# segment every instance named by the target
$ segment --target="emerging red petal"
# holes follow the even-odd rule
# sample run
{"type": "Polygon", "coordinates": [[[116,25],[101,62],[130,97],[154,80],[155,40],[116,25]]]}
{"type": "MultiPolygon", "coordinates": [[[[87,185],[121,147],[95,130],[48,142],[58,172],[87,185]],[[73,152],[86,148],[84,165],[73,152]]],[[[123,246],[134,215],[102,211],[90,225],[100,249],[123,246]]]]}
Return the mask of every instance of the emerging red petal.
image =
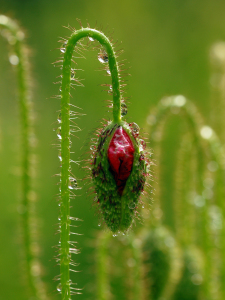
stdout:
{"type": "Polygon", "coordinates": [[[109,161],[118,189],[119,194],[122,195],[122,193],[125,187],[126,182],[132,170],[133,163],[134,159],[134,152],[135,150],[131,140],[129,136],[124,129],[120,126],[115,132],[113,137],[109,145],[108,152],[108,157],[109,161]]]}

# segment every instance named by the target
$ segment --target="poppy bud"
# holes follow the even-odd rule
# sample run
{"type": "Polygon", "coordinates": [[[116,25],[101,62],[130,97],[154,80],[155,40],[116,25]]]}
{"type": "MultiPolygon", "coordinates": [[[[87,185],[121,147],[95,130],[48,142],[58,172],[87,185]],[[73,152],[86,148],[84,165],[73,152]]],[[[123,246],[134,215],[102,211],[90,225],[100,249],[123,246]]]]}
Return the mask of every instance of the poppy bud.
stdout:
{"type": "Polygon", "coordinates": [[[146,179],[148,166],[148,162],[145,157],[145,152],[144,150],[145,144],[143,140],[139,139],[139,127],[134,123],[128,124],[124,121],[119,124],[111,123],[102,130],[94,155],[94,160],[92,164],[92,175],[95,186],[95,190],[97,195],[97,200],[105,222],[112,232],[125,231],[130,227],[134,218],[140,195],[143,190],[146,179]]]}

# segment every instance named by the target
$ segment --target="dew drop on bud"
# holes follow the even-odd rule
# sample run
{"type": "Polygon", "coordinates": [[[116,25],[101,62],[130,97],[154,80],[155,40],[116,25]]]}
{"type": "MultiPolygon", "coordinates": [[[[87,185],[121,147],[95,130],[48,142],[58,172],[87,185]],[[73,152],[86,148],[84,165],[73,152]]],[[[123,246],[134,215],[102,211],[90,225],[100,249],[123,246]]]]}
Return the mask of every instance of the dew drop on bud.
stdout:
{"type": "Polygon", "coordinates": [[[141,154],[139,160],[141,161],[145,160],[145,158],[143,154],[141,154]]]}
{"type": "Polygon", "coordinates": [[[134,135],[138,135],[139,133],[139,126],[135,123],[133,122],[129,124],[129,126],[131,129],[134,135]]]}
{"type": "Polygon", "coordinates": [[[136,203],[130,202],[132,203],[128,203],[130,204],[128,205],[130,209],[134,209],[136,205],[134,204],[136,203]]]}
{"type": "Polygon", "coordinates": [[[146,142],[142,139],[139,140],[140,146],[140,151],[142,151],[146,149],[146,142]]]}
{"type": "Polygon", "coordinates": [[[125,103],[121,103],[121,115],[124,116],[126,115],[128,110],[127,109],[127,105],[125,103]]]}
{"type": "Polygon", "coordinates": [[[94,38],[89,36],[88,38],[90,41],[94,41],[94,38]]]}

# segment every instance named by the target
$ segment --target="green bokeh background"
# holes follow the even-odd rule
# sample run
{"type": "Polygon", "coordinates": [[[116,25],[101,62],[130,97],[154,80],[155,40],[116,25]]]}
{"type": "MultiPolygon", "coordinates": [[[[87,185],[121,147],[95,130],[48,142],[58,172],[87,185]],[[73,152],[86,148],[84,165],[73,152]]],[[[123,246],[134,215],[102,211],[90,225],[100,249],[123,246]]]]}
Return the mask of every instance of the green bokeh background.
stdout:
{"type": "MultiPolygon", "coordinates": [[[[127,59],[130,74],[127,95],[130,99],[129,109],[127,117],[128,121],[137,123],[144,129],[149,111],[164,95],[183,94],[193,101],[208,122],[211,108],[209,49],[214,42],[225,39],[225,25],[224,21],[225,1],[197,0],[123,0],[106,1],[100,0],[68,0],[62,1],[36,0],[1,0],[0,12],[16,19],[26,29],[27,43],[31,50],[31,64],[34,107],[35,113],[35,131],[38,139],[37,150],[37,168],[36,188],[38,195],[37,211],[42,251],[41,258],[45,270],[44,279],[48,285],[49,294],[55,299],[59,299],[53,277],[60,273],[54,259],[55,251],[53,246],[57,244],[59,237],[56,233],[58,213],[56,198],[58,191],[57,178],[52,175],[59,173],[59,163],[56,149],[52,146],[56,141],[56,134],[53,130],[56,126],[57,111],[60,107],[60,101],[50,97],[58,93],[59,86],[53,84],[61,71],[52,64],[58,58],[59,53],[57,40],[70,34],[62,25],[80,28],[76,18],[80,18],[84,27],[87,22],[93,27],[97,24],[106,34],[111,33],[115,41],[122,41],[121,47],[125,50],[120,59],[127,59]]],[[[2,37],[0,43],[0,197],[0,299],[15,300],[26,300],[22,284],[19,263],[18,214],[17,210],[19,185],[19,115],[16,94],[15,72],[8,62],[8,46],[2,37]]],[[[110,98],[100,85],[108,81],[103,72],[99,72],[100,64],[97,59],[97,52],[85,52],[86,60],[80,59],[78,66],[84,70],[80,76],[85,79],[85,88],[77,88],[73,93],[72,103],[82,108],[86,115],[80,119],[78,124],[82,130],[73,141],[74,158],[85,152],[93,129],[97,127],[101,118],[107,115],[104,99],[110,98]]],[[[78,268],[81,272],[73,274],[73,281],[78,283],[78,287],[84,288],[83,295],[78,296],[79,299],[94,299],[95,279],[94,259],[95,237],[98,227],[98,217],[92,207],[92,202],[83,189],[73,202],[72,215],[83,220],[77,231],[84,235],[77,237],[81,253],[74,258],[81,264],[78,268]]],[[[168,155],[173,156],[173,150],[176,144],[177,125],[175,121],[171,126],[175,131],[167,143],[168,155]]],[[[73,168],[75,175],[81,179],[84,175],[83,169],[73,168]]],[[[171,182],[167,180],[164,188],[170,200],[171,182]]],[[[172,229],[173,218],[168,212],[165,221],[172,229]]],[[[169,161],[167,172],[169,178],[170,167],[169,161]]],[[[84,184],[80,179],[80,187],[84,184]]]]}

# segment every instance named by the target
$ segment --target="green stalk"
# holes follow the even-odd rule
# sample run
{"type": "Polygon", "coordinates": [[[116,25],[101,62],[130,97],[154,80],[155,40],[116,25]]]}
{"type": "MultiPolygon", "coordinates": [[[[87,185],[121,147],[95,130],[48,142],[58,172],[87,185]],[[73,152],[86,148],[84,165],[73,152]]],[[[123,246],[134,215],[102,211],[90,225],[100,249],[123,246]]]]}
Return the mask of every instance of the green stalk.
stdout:
{"type": "Polygon", "coordinates": [[[27,82],[28,76],[28,65],[26,53],[26,49],[24,45],[24,34],[19,27],[16,22],[3,15],[0,15],[0,26],[6,30],[5,36],[15,52],[10,58],[11,65],[15,65],[17,73],[18,90],[18,94],[20,110],[21,134],[21,159],[22,181],[22,194],[20,206],[21,208],[21,229],[22,233],[25,263],[25,273],[27,281],[29,297],[35,297],[35,299],[47,299],[44,287],[40,277],[41,266],[37,258],[37,254],[35,249],[36,241],[33,233],[36,231],[34,211],[33,203],[36,197],[34,192],[32,190],[32,181],[31,177],[32,165],[32,160],[31,158],[33,143],[32,139],[33,131],[31,124],[31,113],[29,91],[27,82]]]}
{"type": "MultiPolygon", "coordinates": [[[[70,191],[69,187],[71,183],[70,180],[71,175],[70,172],[70,93],[71,71],[71,67],[73,51],[79,40],[85,37],[90,37],[98,41],[104,48],[108,56],[108,62],[109,68],[112,78],[113,102],[113,122],[118,123],[121,121],[120,88],[119,74],[115,54],[111,43],[107,37],[102,33],[94,29],[87,28],[83,28],[72,33],[71,37],[68,39],[65,50],[63,62],[61,96],[61,130],[60,134],[61,144],[61,194],[60,205],[61,209],[60,214],[60,230],[61,234],[60,243],[60,271],[61,285],[60,289],[63,300],[69,300],[71,295],[70,280],[70,258],[71,254],[70,245],[70,221],[71,223],[70,214],[70,191]]],[[[74,288],[73,293],[76,293],[74,288]]]]}
{"type": "MultiPolygon", "coordinates": [[[[196,149],[197,164],[196,173],[196,189],[199,195],[201,195],[204,188],[204,183],[203,181],[206,174],[206,167],[210,160],[219,166],[219,170],[215,180],[217,192],[216,203],[211,203],[208,199],[202,208],[195,211],[196,218],[195,216],[197,230],[197,234],[195,238],[196,243],[202,250],[205,254],[206,263],[205,268],[204,292],[206,297],[216,299],[218,298],[218,291],[214,287],[215,283],[220,285],[222,289],[222,293],[224,293],[223,280],[219,284],[218,273],[224,279],[224,263],[222,263],[219,273],[218,271],[221,257],[222,262],[225,260],[223,255],[225,244],[222,238],[220,242],[221,251],[218,251],[215,243],[215,239],[224,234],[224,225],[222,229],[222,232],[217,229],[212,230],[210,222],[209,215],[214,213],[217,204],[225,213],[224,206],[224,184],[223,184],[225,176],[224,150],[218,138],[212,128],[205,126],[195,106],[189,101],[182,96],[177,96],[164,99],[160,104],[157,111],[154,115],[155,117],[151,132],[152,136],[159,126],[159,124],[165,120],[165,117],[174,107],[184,114],[187,121],[194,140],[194,145],[196,149]]],[[[186,228],[187,224],[180,221],[181,227],[186,228]]],[[[183,207],[186,216],[188,213],[187,208],[183,207]]],[[[180,233],[178,231],[178,237],[181,238],[183,228],[180,233]]],[[[174,205],[176,207],[180,207],[179,202],[174,205]]],[[[185,158],[189,165],[190,163],[189,159],[185,158]]]]}
{"type": "Polygon", "coordinates": [[[97,274],[97,299],[100,300],[106,300],[110,299],[110,294],[109,273],[109,260],[108,245],[110,241],[111,237],[111,233],[107,232],[100,232],[99,236],[98,237],[96,250],[97,258],[96,256],[97,274]]]}

